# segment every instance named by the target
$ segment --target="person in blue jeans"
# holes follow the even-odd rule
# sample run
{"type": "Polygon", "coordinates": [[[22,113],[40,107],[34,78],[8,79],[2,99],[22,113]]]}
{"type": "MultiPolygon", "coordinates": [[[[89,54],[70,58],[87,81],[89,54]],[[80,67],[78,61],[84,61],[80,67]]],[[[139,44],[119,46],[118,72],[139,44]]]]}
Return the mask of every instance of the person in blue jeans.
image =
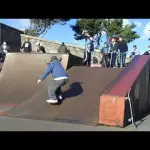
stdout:
{"type": "Polygon", "coordinates": [[[117,38],[115,37],[112,38],[111,51],[111,67],[116,68],[117,67],[116,60],[117,62],[118,50],[118,45],[117,38]]]}
{"type": "Polygon", "coordinates": [[[120,52],[119,54],[120,58],[120,68],[125,67],[125,63],[126,57],[128,51],[128,47],[127,43],[123,40],[122,36],[119,36],[119,41],[118,48],[120,52]]]}
{"type": "Polygon", "coordinates": [[[110,62],[109,61],[110,56],[109,55],[109,48],[107,42],[106,43],[105,41],[104,46],[101,51],[102,55],[102,63],[103,63],[105,67],[109,67],[110,62]]]}
{"type": "Polygon", "coordinates": [[[48,88],[48,93],[49,99],[47,100],[46,101],[51,104],[55,104],[59,102],[59,100],[62,100],[62,94],[61,87],[65,85],[69,80],[69,77],[67,73],[60,62],[56,56],[52,56],[50,61],[46,62],[47,64],[47,68],[45,72],[37,82],[38,82],[38,84],[41,82],[51,73],[53,77],[53,80],[50,81],[50,84],[48,88]]]}

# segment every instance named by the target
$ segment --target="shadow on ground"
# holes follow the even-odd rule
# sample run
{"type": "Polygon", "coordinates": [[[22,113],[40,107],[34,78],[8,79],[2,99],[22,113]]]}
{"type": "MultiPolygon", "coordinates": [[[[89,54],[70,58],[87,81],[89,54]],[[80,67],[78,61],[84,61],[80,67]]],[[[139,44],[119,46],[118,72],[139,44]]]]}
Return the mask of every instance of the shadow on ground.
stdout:
{"type": "Polygon", "coordinates": [[[58,105],[62,104],[62,102],[66,100],[68,98],[75,97],[81,95],[83,93],[83,89],[81,85],[82,84],[84,84],[79,82],[75,82],[73,83],[69,86],[68,90],[64,91],[63,94],[63,100],[59,101],[56,105],[58,105]]]}
{"type": "Polygon", "coordinates": [[[71,97],[75,97],[81,95],[83,93],[83,89],[81,85],[84,84],[79,82],[75,82],[70,85],[68,90],[66,91],[64,91],[63,95],[65,98],[66,99],[71,97]]]}

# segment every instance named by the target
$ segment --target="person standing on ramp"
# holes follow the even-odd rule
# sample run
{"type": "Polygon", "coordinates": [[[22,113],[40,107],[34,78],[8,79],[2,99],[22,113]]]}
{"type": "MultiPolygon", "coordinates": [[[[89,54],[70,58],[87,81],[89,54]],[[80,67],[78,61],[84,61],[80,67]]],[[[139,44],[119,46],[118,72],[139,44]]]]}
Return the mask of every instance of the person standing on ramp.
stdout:
{"type": "Polygon", "coordinates": [[[90,35],[87,30],[84,30],[82,33],[83,37],[84,35],[85,41],[85,45],[84,60],[84,65],[89,66],[89,67],[92,66],[93,62],[93,58],[94,46],[94,41],[92,37],[90,35]]]}
{"type": "Polygon", "coordinates": [[[49,99],[47,100],[46,101],[51,104],[55,104],[59,102],[59,100],[62,100],[62,94],[61,87],[66,84],[69,80],[69,77],[67,73],[60,62],[56,56],[52,56],[50,61],[46,62],[47,66],[47,68],[45,72],[37,82],[38,82],[38,84],[42,81],[51,73],[53,77],[53,80],[50,81],[50,84],[48,88],[48,93],[49,99]]]}
{"type": "Polygon", "coordinates": [[[30,41],[29,42],[29,38],[28,37],[21,47],[21,50],[19,51],[24,52],[32,52],[32,45],[30,41]]]}

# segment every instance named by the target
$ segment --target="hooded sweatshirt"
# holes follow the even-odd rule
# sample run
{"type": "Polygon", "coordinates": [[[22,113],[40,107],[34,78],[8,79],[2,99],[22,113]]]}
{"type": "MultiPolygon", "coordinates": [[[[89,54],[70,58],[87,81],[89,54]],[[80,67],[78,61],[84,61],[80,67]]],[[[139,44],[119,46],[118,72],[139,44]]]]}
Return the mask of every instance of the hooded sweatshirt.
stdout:
{"type": "Polygon", "coordinates": [[[55,80],[59,80],[68,78],[68,74],[67,73],[60,62],[56,60],[48,64],[47,68],[45,72],[41,77],[41,80],[43,80],[51,73],[54,79],[55,80]]]}

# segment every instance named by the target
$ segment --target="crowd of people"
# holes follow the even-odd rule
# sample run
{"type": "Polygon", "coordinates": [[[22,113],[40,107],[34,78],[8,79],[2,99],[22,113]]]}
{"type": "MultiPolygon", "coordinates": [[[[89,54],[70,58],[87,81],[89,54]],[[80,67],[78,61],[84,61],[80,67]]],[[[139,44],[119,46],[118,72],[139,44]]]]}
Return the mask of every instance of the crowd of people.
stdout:
{"type": "MultiPolygon", "coordinates": [[[[7,43],[7,42],[4,41],[0,47],[0,62],[4,62],[5,58],[7,52],[10,52],[10,47],[7,43]]],[[[20,51],[26,53],[27,52],[28,53],[33,52],[32,47],[32,45],[28,38],[27,38],[25,42],[24,42],[20,48],[20,51]]],[[[41,53],[46,53],[46,51],[43,45],[41,44],[43,43],[37,42],[36,41],[35,48],[34,52],[41,53]]]]}
{"type": "MultiPolygon", "coordinates": [[[[33,52],[32,47],[32,45],[28,38],[26,40],[21,47],[21,50],[19,51],[24,52],[29,52],[27,53],[32,52],[33,52]]],[[[43,47],[42,43],[38,42],[36,42],[35,47],[36,47],[34,51],[34,52],[41,53],[46,53],[44,46],[43,47]]]]}
{"type": "MultiPolygon", "coordinates": [[[[119,68],[125,67],[125,62],[128,51],[128,47],[127,43],[123,39],[121,35],[117,37],[115,36],[109,39],[109,42],[105,42],[103,48],[99,51],[100,55],[99,60],[100,58],[100,61],[96,61],[101,63],[99,64],[104,67],[108,67],[119,68]]],[[[88,66],[93,66],[94,62],[94,57],[93,53],[94,51],[94,47],[95,39],[92,37],[90,35],[87,30],[84,30],[82,33],[85,39],[85,51],[84,60],[84,64],[88,66]]],[[[133,46],[133,51],[130,55],[129,57],[132,59],[137,55],[140,55],[140,51],[138,49],[136,45],[133,46]]]]}
{"type": "MultiPolygon", "coordinates": [[[[95,44],[95,39],[92,37],[90,35],[87,30],[84,30],[82,33],[85,39],[85,48],[83,64],[87,66],[92,66],[95,62],[100,64],[100,66],[107,67],[114,67],[112,68],[121,67],[119,68],[125,67],[125,62],[128,51],[128,47],[127,43],[123,40],[122,36],[118,36],[118,37],[115,36],[109,39],[109,42],[104,42],[103,49],[102,47],[100,51],[99,49],[99,60],[95,61],[94,54],[93,56],[94,48],[99,48],[99,43],[96,42],[96,47],[95,44]]],[[[25,53],[28,52],[28,53],[33,52],[42,53],[46,53],[46,51],[44,47],[41,42],[36,42],[34,51],[33,49],[32,51],[32,45],[28,38],[27,38],[20,48],[20,51],[25,53]]],[[[6,42],[4,41],[0,47],[0,62],[4,62],[5,57],[7,52],[11,51],[10,50],[10,48],[6,42]]],[[[133,47],[133,50],[129,56],[130,60],[132,60],[136,55],[140,55],[141,54],[139,50],[135,44],[133,47]]],[[[61,54],[64,54],[69,52],[63,41],[62,43],[58,49],[57,52],[61,54]]],[[[149,49],[142,55],[150,55],[150,46],[148,47],[149,49]]]]}

